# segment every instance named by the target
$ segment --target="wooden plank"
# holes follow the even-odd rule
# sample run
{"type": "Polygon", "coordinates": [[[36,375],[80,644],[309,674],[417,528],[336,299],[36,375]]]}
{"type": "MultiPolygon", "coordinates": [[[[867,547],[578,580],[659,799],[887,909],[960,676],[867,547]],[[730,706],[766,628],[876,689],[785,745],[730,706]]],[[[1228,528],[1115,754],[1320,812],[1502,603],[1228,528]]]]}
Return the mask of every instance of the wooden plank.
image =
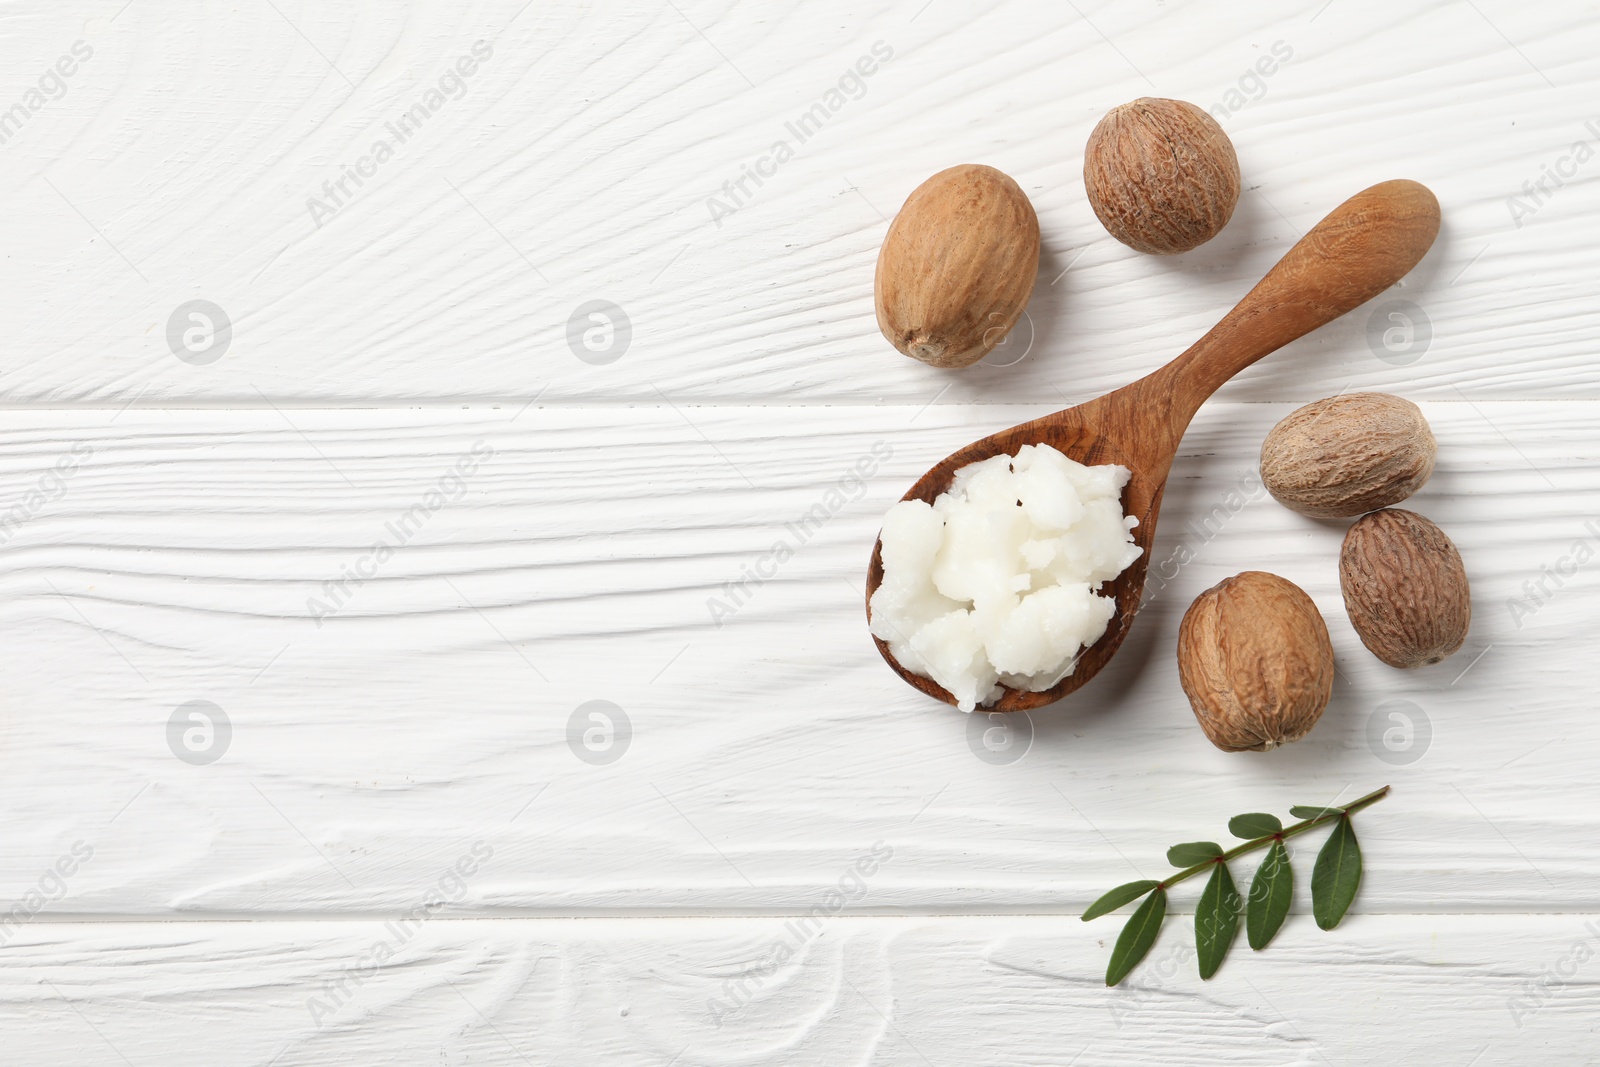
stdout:
{"type": "Polygon", "coordinates": [[[1439,193],[1447,221],[1440,244],[1403,288],[1246,374],[1230,393],[1235,399],[1307,401],[1353,384],[1448,399],[1600,397],[1593,218],[1600,187],[1591,180],[1600,29],[1580,4],[1425,4],[1398,14],[1381,0],[1117,8],[1019,0],[986,5],[623,3],[605,9],[508,1],[371,10],[298,4],[214,6],[197,13],[180,0],[144,0],[124,12],[81,18],[61,5],[26,4],[8,23],[7,55],[16,70],[45,72],[80,39],[93,55],[6,143],[0,190],[15,210],[0,275],[8,350],[0,404],[370,404],[545,397],[547,402],[940,403],[1025,403],[1105,393],[1174,356],[1220,317],[1308,226],[1357,189],[1397,175],[1420,179],[1439,193]],[[983,161],[1013,173],[1037,204],[1047,250],[1027,326],[991,365],[953,376],[904,360],[877,335],[871,304],[873,262],[889,217],[928,174],[962,161],[983,161]],[[1238,149],[1248,190],[1229,229],[1203,249],[1173,261],[1142,256],[1112,241],[1095,219],[1081,188],[1081,145],[1107,108],[1147,93],[1187,98],[1221,116],[1238,149]],[[233,332],[222,351],[187,305],[202,298],[223,309],[233,332]],[[602,322],[583,347],[593,300],[623,308],[630,341],[602,322]],[[799,137],[795,123],[819,106],[828,120],[799,137]],[[403,131],[392,126],[420,104],[428,117],[403,131]],[[180,359],[168,337],[196,329],[180,359]]]}
{"type": "Polygon", "coordinates": [[[896,850],[873,887],[872,908],[1074,913],[1112,884],[1161,871],[1168,844],[1217,836],[1234,813],[1324,802],[1392,783],[1395,795],[1360,818],[1369,872],[1358,911],[1598,910],[1594,857],[1572,845],[1595,829],[1590,654],[1599,587],[1572,547],[1600,538],[1600,473],[1589,403],[1425,403],[1442,448],[1438,473],[1413,502],[1460,544],[1476,596],[1469,646],[1436,668],[1398,673],[1367,655],[1343,617],[1335,570],[1341,526],[1300,519],[1253,488],[1253,450],[1287,405],[1219,404],[1204,409],[1176,464],[1155,549],[1161,585],[1113,666],[1070,701],[1031,715],[1032,741],[995,753],[991,725],[922,699],[885,669],[866,637],[858,585],[881,512],[934,458],[1040,408],[541,408],[458,411],[17,412],[0,433],[0,487],[22,515],[0,553],[1,790],[7,847],[0,900],[19,900],[76,840],[95,850],[46,916],[358,915],[393,911],[475,839],[491,842],[497,858],[461,907],[469,915],[754,912],[797,908],[855,854],[882,839],[896,850]],[[1302,583],[1328,617],[1341,673],[1328,714],[1306,741],[1272,754],[1221,754],[1202,739],[1179,689],[1172,654],[1177,624],[1192,596],[1226,575],[1254,566],[1302,583]],[[209,701],[232,725],[226,746],[189,713],[209,701]],[[801,541],[796,523],[818,504],[829,518],[801,541]]]}
{"type": "Polygon", "coordinates": [[[1399,916],[1359,917],[1326,934],[1300,916],[1261,954],[1240,946],[1209,983],[1194,973],[1192,922],[1174,916],[1145,966],[1114,991],[1102,985],[1109,929],[1068,918],[830,918],[802,937],[783,919],[441,921],[410,925],[377,922],[119,923],[29,925],[7,947],[0,1001],[9,1020],[4,1062],[252,1063],[554,1063],[622,1065],[1006,1063],[1028,1065],[1375,1063],[1507,1063],[1524,1061],[1533,1049],[1547,1062],[1578,1063],[1591,1053],[1600,916],[1399,916]]]}

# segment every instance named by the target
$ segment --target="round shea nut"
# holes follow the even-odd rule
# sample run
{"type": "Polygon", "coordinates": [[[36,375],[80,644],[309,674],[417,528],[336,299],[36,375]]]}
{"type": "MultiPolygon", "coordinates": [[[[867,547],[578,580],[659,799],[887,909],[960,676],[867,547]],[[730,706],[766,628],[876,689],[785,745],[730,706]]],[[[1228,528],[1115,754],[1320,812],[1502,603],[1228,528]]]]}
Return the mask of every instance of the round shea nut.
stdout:
{"type": "Polygon", "coordinates": [[[1024,312],[1035,284],[1040,254],[1040,228],[1033,206],[1015,180],[991,166],[966,164],[938,172],[913,191],[890,226],[878,258],[875,281],[875,310],[882,334],[903,354],[939,368],[963,368],[978,362],[1004,340],[1024,312]]]}
{"type": "Polygon", "coordinates": [[[1400,397],[1379,393],[1354,393],[1320,400],[1299,408],[1274,426],[1262,444],[1260,468],[1264,485],[1276,500],[1298,513],[1317,518],[1342,518],[1365,514],[1408,499],[1430,478],[1435,466],[1438,445],[1419,407],[1400,397]]]}
{"type": "Polygon", "coordinates": [[[1460,554],[1448,536],[1428,518],[1403,509],[1389,508],[1364,516],[1348,529],[1340,553],[1340,582],[1348,617],[1364,645],[1389,666],[1406,669],[1435,664],[1456,652],[1465,641],[1471,622],[1470,588],[1460,554]]]}
{"type": "Polygon", "coordinates": [[[1215,746],[1225,751],[1266,751],[1300,739],[1316,724],[1330,700],[1334,673],[1333,649],[1327,628],[1314,602],[1300,587],[1274,574],[1247,570],[1202,593],[1187,610],[1180,626],[1177,649],[1180,681],[1202,730],[1215,746]]]}
{"type": "Polygon", "coordinates": [[[1146,97],[1110,110],[1093,129],[1084,154],[1084,180],[1089,202],[1103,225],[1116,239],[1143,253],[1166,255],[1187,252],[1212,238],[1229,222],[1242,188],[1235,148],[1218,123],[1201,108],[1185,101],[1146,97]]]}

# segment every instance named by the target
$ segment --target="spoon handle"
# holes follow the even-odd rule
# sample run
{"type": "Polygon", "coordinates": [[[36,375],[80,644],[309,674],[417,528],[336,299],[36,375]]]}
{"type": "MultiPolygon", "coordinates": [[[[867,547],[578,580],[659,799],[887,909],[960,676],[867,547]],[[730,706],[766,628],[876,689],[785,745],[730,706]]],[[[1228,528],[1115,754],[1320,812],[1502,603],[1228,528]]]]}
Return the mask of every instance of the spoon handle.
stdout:
{"type": "Polygon", "coordinates": [[[1217,325],[1156,376],[1167,376],[1174,430],[1180,435],[1201,403],[1222,384],[1259,359],[1366,302],[1398,281],[1422,259],[1437,235],[1440,224],[1439,204],[1429,188],[1410,180],[1390,180],[1368,188],[1338,206],[1301,239],[1217,325]]]}

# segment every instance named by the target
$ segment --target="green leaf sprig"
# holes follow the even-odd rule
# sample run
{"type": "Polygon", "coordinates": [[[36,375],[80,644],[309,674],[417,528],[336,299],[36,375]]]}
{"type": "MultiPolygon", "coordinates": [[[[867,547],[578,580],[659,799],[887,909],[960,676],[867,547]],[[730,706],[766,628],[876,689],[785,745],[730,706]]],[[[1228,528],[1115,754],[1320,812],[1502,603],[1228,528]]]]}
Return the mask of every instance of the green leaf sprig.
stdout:
{"type": "Polygon", "coordinates": [[[1336,825],[1315,861],[1312,878],[1313,915],[1320,929],[1331,930],[1341,921],[1357,894],[1363,865],[1351,816],[1388,795],[1390,787],[1386,786],[1343,807],[1294,806],[1290,813],[1301,821],[1286,827],[1271,813],[1247,813],[1230,819],[1229,832],[1246,842],[1226,851],[1216,842],[1179,843],[1168,850],[1168,862],[1183,869],[1162,881],[1142,880],[1118,886],[1095,901],[1082,916],[1083,921],[1092,920],[1145,896],[1144,902],[1132,913],[1112,952],[1106,975],[1107,986],[1116,986],[1144,958],[1156,939],[1166,912],[1168,887],[1207,871],[1211,872],[1196,909],[1196,938],[1199,974],[1203,980],[1214,976],[1235,939],[1242,911],[1249,945],[1255,950],[1266,948],[1284,922],[1292,900],[1293,876],[1285,840],[1331,822],[1336,825]],[[1236,888],[1227,861],[1260,848],[1270,849],[1252,879],[1247,909],[1236,888]]]}

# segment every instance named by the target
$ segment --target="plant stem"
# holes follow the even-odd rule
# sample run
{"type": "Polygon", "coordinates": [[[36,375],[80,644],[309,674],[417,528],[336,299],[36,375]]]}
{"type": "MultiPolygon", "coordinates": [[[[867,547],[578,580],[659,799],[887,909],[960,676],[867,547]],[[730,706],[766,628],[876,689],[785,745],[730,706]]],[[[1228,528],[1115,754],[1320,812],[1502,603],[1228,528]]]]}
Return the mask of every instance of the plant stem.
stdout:
{"type": "Polygon", "coordinates": [[[1386,786],[1330,813],[1297,823],[1278,832],[1248,841],[1224,853],[1220,856],[1182,870],[1158,883],[1158,889],[1164,889],[1208,870],[1218,863],[1223,863],[1238,856],[1267,846],[1274,842],[1292,837],[1337,819],[1346,817],[1384,798],[1390,791],[1390,787],[1386,786]]]}

